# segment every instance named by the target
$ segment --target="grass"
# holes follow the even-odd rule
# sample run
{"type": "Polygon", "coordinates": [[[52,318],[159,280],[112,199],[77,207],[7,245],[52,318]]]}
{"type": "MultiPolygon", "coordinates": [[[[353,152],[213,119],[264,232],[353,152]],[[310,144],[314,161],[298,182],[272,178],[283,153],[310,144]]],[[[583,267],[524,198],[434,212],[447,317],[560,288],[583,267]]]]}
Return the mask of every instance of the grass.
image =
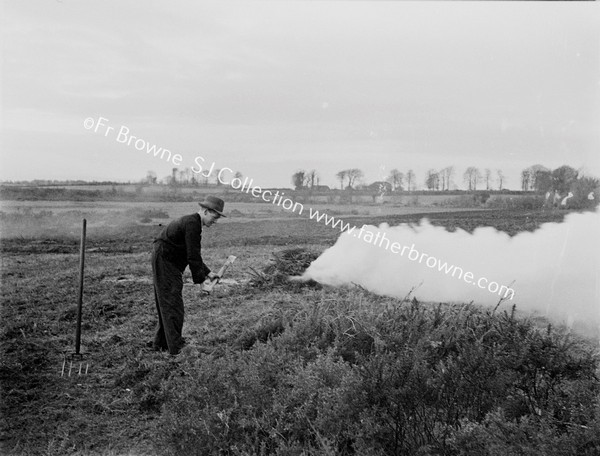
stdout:
{"type": "MultiPolygon", "coordinates": [[[[68,454],[82,450],[86,454],[132,451],[150,451],[158,410],[153,407],[147,391],[137,391],[134,386],[149,372],[169,366],[172,361],[168,356],[146,351],[145,342],[152,339],[155,326],[155,312],[150,278],[151,272],[148,253],[125,254],[100,252],[87,254],[84,297],[83,336],[83,352],[90,369],[86,377],[60,378],[63,355],[74,351],[78,258],[78,254],[56,253],[38,253],[32,256],[13,253],[3,256],[2,318],[4,322],[0,339],[3,354],[0,375],[3,391],[3,441],[13,454],[68,454]]],[[[207,299],[191,284],[184,287],[187,317],[184,331],[196,349],[212,352],[240,346],[242,333],[270,314],[278,303],[285,302],[285,294],[276,298],[268,293],[258,293],[254,290],[219,289],[207,299]]],[[[237,247],[238,261],[227,277],[242,281],[248,279],[248,266],[269,267],[273,249],[269,246],[237,247]]],[[[206,248],[204,255],[207,264],[220,264],[224,258],[221,250],[206,248]]]]}
{"type": "MultiPolygon", "coordinates": [[[[292,285],[283,280],[286,274],[297,272],[336,238],[336,232],[296,222],[259,221],[214,227],[205,237],[203,254],[208,265],[220,265],[230,253],[239,257],[227,275],[241,283],[219,286],[210,297],[203,296],[195,285],[185,285],[187,348],[176,358],[146,350],[145,343],[153,337],[155,321],[148,247],[156,227],[91,231],[84,292],[83,345],[89,375],[60,378],[63,356],[73,351],[78,262],[76,236],[2,240],[2,313],[0,381],[2,388],[2,454],[33,455],[305,454],[474,454],[597,454],[600,448],[600,415],[597,346],[555,328],[527,321],[509,311],[501,313],[470,306],[420,303],[376,296],[361,289],[292,285]]],[[[452,226],[482,222],[484,215],[472,218],[442,215],[437,220],[452,226]]],[[[509,219],[513,229],[527,228],[536,214],[509,219]]],[[[486,223],[507,223],[501,216],[489,215],[486,223]]]]}

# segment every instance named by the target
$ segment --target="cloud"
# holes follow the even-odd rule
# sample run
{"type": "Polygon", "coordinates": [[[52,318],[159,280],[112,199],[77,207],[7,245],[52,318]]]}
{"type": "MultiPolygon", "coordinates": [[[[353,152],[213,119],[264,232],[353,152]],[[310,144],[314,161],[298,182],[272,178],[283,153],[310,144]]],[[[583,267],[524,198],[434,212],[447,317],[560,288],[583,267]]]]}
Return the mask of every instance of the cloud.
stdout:
{"type": "Polygon", "coordinates": [[[509,5],[458,3],[432,5],[409,2],[199,2],[145,3],[143,9],[135,2],[81,4],[65,0],[61,2],[37,2],[34,7],[13,3],[6,6],[3,82],[3,105],[9,128],[19,131],[48,129],[38,124],[50,115],[67,119],[61,124],[72,125],[72,118],[100,115],[161,135],[163,142],[193,150],[202,130],[201,147],[218,151],[229,145],[231,160],[244,161],[241,149],[274,162],[287,149],[288,155],[280,160],[281,174],[286,161],[300,150],[307,167],[314,167],[313,156],[326,154],[329,161],[344,162],[345,150],[364,147],[363,160],[354,166],[366,166],[369,149],[388,149],[390,165],[396,155],[409,153],[415,163],[435,157],[445,161],[448,154],[474,162],[492,160],[511,152],[529,162],[561,161],[565,153],[586,163],[593,162],[599,141],[596,129],[599,103],[597,21],[583,10],[521,5],[521,9],[509,5]],[[31,120],[23,119],[22,112],[33,113],[31,120]],[[502,119],[509,121],[502,132],[502,119]],[[279,151],[272,158],[266,151],[279,151]]]}

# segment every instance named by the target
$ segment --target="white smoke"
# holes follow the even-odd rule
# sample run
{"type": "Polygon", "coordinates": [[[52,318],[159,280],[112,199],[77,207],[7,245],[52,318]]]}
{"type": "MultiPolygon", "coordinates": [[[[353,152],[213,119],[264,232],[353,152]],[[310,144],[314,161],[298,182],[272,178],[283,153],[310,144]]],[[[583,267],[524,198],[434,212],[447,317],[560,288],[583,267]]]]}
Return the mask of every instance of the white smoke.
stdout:
{"type": "Polygon", "coordinates": [[[462,230],[448,232],[442,227],[434,227],[425,219],[416,227],[405,225],[393,227],[383,224],[378,227],[368,226],[341,235],[335,244],[314,261],[300,279],[336,286],[354,283],[379,294],[404,298],[416,287],[412,295],[421,301],[446,302],[472,302],[495,306],[505,294],[508,286],[514,290],[514,296],[508,293],[503,303],[504,307],[515,304],[520,311],[533,311],[550,317],[596,325],[600,324],[600,213],[567,214],[564,223],[546,223],[534,232],[522,232],[512,237],[491,227],[478,228],[471,234],[462,230]],[[460,268],[446,274],[443,263],[460,268]],[[480,284],[490,287],[493,293],[480,284]],[[421,261],[414,260],[417,254],[421,261]]]}

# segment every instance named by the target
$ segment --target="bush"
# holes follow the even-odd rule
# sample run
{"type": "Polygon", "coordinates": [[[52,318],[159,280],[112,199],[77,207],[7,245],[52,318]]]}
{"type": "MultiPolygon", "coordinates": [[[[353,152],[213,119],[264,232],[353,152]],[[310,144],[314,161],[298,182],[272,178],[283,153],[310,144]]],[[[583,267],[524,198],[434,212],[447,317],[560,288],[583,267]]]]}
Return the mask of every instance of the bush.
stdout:
{"type": "Polygon", "coordinates": [[[574,182],[570,190],[571,190],[574,195],[568,202],[568,207],[577,209],[594,208],[597,206],[600,198],[600,187],[598,179],[593,178],[583,177],[574,182]],[[588,199],[588,195],[593,192],[594,199],[588,199]]]}
{"type": "Polygon", "coordinates": [[[320,254],[303,248],[292,248],[277,252],[272,253],[271,263],[261,271],[251,269],[253,277],[250,282],[250,287],[263,289],[283,286],[287,286],[298,289],[307,286],[317,286],[316,282],[302,283],[298,282],[293,284],[289,282],[289,277],[300,276],[320,254]]]}
{"type": "Polygon", "coordinates": [[[255,339],[248,351],[229,351],[215,358],[190,352],[180,365],[181,375],[172,374],[164,386],[164,400],[159,447],[161,454],[295,455],[324,454],[351,455],[402,455],[406,454],[467,455],[531,454],[535,455],[596,454],[600,448],[599,382],[596,376],[599,361],[589,346],[551,327],[541,330],[528,321],[517,319],[512,311],[499,314],[471,306],[428,306],[416,303],[385,300],[361,291],[343,290],[324,302],[317,292],[303,310],[282,312],[277,319],[269,318],[257,328],[278,328],[277,334],[255,339]]]}

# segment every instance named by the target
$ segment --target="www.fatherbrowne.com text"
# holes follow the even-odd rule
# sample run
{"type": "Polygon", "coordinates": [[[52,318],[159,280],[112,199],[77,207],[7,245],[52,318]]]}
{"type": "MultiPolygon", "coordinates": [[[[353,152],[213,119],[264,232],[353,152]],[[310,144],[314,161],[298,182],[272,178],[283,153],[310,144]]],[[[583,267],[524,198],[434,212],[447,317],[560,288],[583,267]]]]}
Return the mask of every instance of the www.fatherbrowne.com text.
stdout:
{"type": "MultiPolygon", "coordinates": [[[[342,220],[321,212],[310,207],[308,215],[310,219],[334,228],[338,228],[341,233],[346,233],[377,247],[384,249],[430,268],[451,276],[468,284],[473,284],[503,298],[513,299],[515,292],[512,288],[490,281],[484,277],[476,279],[472,272],[466,272],[460,267],[444,262],[433,256],[418,251],[413,243],[410,247],[396,242],[391,242],[382,231],[374,233],[365,225],[359,230],[342,220]]],[[[285,192],[273,191],[253,185],[253,179],[236,177],[234,171],[227,167],[218,169],[214,161],[208,167],[203,156],[196,156],[191,171],[206,178],[215,175],[219,182],[241,192],[247,193],[268,203],[281,207],[285,210],[300,215],[305,213],[304,205],[285,196],[285,192]]],[[[171,163],[176,166],[180,166],[184,159],[182,155],[173,153],[168,149],[160,147],[132,134],[129,127],[121,125],[117,128],[109,125],[109,119],[102,117],[95,118],[89,117],[84,120],[84,128],[103,135],[105,137],[114,136],[117,142],[134,148],[139,151],[171,163]]]]}

